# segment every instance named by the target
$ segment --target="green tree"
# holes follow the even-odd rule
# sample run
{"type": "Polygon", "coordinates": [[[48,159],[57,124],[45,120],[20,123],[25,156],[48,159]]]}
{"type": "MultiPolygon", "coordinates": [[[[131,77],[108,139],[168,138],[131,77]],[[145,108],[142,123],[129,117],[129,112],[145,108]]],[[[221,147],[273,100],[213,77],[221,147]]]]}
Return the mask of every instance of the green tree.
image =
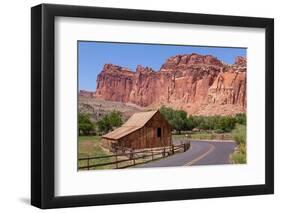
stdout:
{"type": "Polygon", "coordinates": [[[119,111],[115,111],[115,110],[107,114],[101,119],[97,122],[98,128],[101,133],[106,133],[112,130],[117,127],[120,127],[123,123],[122,119],[122,115],[119,111]]]}
{"type": "Polygon", "coordinates": [[[226,132],[230,132],[233,128],[234,129],[236,121],[234,117],[230,116],[222,116],[219,120],[219,129],[220,129],[226,132]]]}
{"type": "Polygon", "coordinates": [[[227,132],[231,132],[235,127],[235,123],[246,125],[246,114],[238,114],[235,116],[222,116],[218,115],[212,116],[191,116],[187,117],[187,113],[185,111],[181,110],[175,110],[171,108],[164,106],[163,105],[160,109],[160,113],[166,118],[171,125],[174,131],[175,129],[179,134],[181,131],[188,130],[192,130],[193,128],[197,128],[203,130],[210,130],[215,131],[220,133],[227,132]]]}
{"type": "Polygon", "coordinates": [[[186,119],[187,121],[187,116],[186,112],[182,111],[175,111],[173,115],[173,117],[171,121],[173,128],[179,133],[177,134],[181,134],[181,131],[186,129],[186,123],[187,125],[186,119]]]}
{"type": "Polygon", "coordinates": [[[246,114],[244,113],[238,113],[240,114],[236,114],[235,117],[236,123],[244,125],[246,125],[246,114]]]}
{"type": "Polygon", "coordinates": [[[103,118],[97,121],[97,125],[100,133],[105,133],[109,132],[111,128],[110,123],[108,117],[108,115],[105,115],[103,118]]]}
{"type": "Polygon", "coordinates": [[[171,120],[173,119],[174,110],[171,108],[165,106],[161,106],[161,108],[159,110],[162,115],[167,119],[170,124],[171,124],[171,120]]]}
{"type": "Polygon", "coordinates": [[[111,112],[108,116],[109,122],[112,127],[118,127],[122,125],[123,123],[122,119],[122,115],[119,111],[115,111],[115,110],[111,112]]]}
{"type": "Polygon", "coordinates": [[[164,106],[162,106],[159,111],[165,117],[175,131],[176,130],[180,135],[181,131],[188,130],[191,128],[192,128],[192,123],[188,120],[186,111],[180,110],[175,110],[171,108],[164,106]]]}
{"type": "Polygon", "coordinates": [[[88,114],[84,114],[80,113],[78,114],[79,128],[79,135],[91,135],[89,134],[94,133],[95,127],[94,123],[91,122],[90,117],[88,114]]]}

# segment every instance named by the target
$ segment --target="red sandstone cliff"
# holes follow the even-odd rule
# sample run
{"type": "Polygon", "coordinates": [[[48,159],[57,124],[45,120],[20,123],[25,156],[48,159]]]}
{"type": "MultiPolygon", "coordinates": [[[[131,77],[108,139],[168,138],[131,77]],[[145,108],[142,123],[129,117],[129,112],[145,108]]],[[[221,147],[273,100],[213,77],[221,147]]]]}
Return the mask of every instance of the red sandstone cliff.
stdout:
{"type": "Polygon", "coordinates": [[[233,65],[224,64],[214,57],[210,55],[187,54],[185,55],[178,55],[168,58],[159,71],[155,71],[147,67],[138,66],[135,72],[125,68],[110,64],[104,65],[103,69],[97,78],[97,88],[94,96],[99,99],[129,103],[130,102],[142,106],[158,107],[165,105],[180,109],[184,109],[190,114],[214,115],[215,114],[234,114],[246,111],[246,58],[238,56],[233,65]]]}

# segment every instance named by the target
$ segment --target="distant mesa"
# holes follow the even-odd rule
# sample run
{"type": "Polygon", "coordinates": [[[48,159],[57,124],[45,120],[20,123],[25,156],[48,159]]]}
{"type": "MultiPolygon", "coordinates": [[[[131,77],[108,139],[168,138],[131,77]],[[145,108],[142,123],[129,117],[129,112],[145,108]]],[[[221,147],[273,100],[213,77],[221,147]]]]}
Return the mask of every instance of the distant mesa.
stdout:
{"type": "Polygon", "coordinates": [[[201,55],[194,53],[179,55],[169,57],[157,72],[151,68],[138,65],[135,71],[130,70],[126,68],[111,64],[105,64],[102,70],[97,77],[97,87],[95,92],[80,91],[80,96],[104,100],[135,104],[142,107],[152,107],[157,108],[163,105],[169,106],[178,109],[182,109],[186,111],[190,114],[201,115],[231,115],[246,112],[247,101],[246,92],[246,71],[247,61],[245,57],[239,56],[236,58],[234,64],[226,64],[211,55],[201,55]]]}
{"type": "Polygon", "coordinates": [[[80,90],[79,92],[79,96],[91,98],[94,98],[95,96],[95,92],[88,91],[84,90],[80,90]]]}

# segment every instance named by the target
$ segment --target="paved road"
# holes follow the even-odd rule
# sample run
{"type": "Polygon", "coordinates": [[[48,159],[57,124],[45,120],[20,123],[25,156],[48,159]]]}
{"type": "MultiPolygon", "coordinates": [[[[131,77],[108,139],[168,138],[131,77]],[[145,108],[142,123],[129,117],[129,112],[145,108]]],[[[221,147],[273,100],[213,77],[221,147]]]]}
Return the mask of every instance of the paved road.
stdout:
{"type": "Polygon", "coordinates": [[[229,164],[229,156],[234,150],[235,146],[235,142],[216,142],[196,141],[192,141],[191,146],[189,150],[183,153],[179,153],[169,157],[159,160],[142,165],[138,166],[143,168],[156,167],[182,166],[201,165],[210,165],[229,164]]]}

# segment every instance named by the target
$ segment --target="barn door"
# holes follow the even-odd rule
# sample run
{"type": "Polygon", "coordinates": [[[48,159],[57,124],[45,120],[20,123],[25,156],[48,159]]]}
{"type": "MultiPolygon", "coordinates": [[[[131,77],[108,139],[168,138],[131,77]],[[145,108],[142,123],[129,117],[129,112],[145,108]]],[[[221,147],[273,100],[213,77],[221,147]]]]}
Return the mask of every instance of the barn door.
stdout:
{"type": "Polygon", "coordinates": [[[163,139],[163,132],[161,127],[158,127],[156,130],[156,134],[157,138],[156,136],[157,142],[156,140],[157,146],[163,146],[162,140],[163,142],[162,137],[163,139]]]}

